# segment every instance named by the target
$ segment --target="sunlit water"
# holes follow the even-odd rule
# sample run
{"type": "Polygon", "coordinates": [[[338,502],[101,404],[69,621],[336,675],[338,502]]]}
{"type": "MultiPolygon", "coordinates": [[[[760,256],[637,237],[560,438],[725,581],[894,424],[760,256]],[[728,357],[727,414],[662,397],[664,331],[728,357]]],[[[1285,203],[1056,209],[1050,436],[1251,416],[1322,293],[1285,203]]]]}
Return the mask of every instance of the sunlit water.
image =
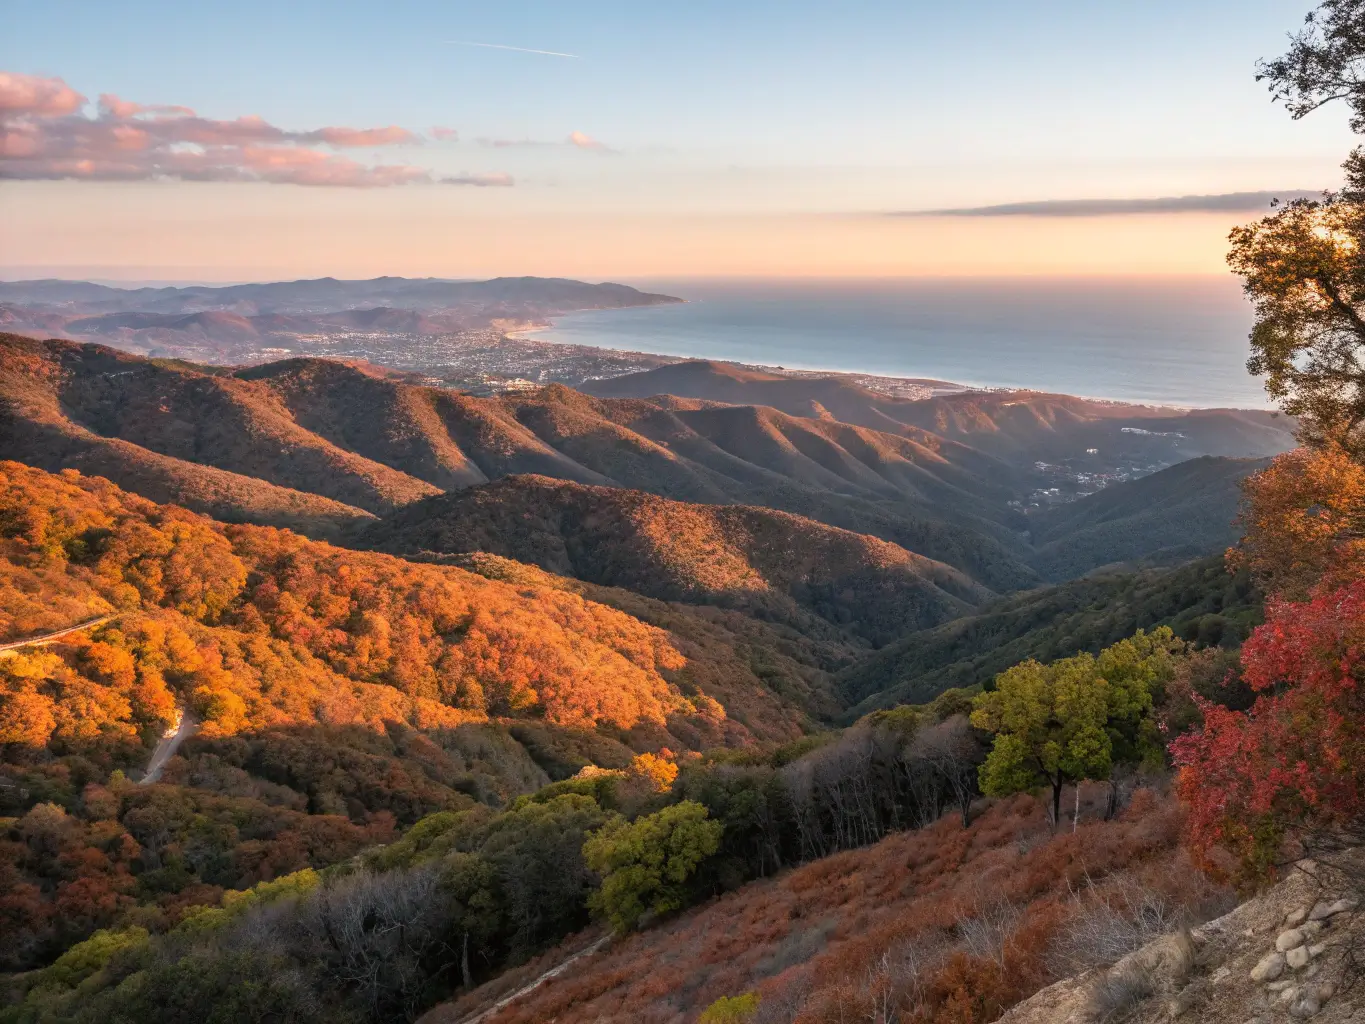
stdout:
{"type": "Polygon", "coordinates": [[[760,364],[942,379],[975,386],[1027,388],[1102,398],[1197,407],[1265,407],[1268,403],[1260,384],[1245,371],[1251,310],[1233,278],[1183,279],[1040,279],[825,281],[654,281],[629,283],[688,299],[686,304],[569,314],[533,336],[543,340],[760,364]]]}

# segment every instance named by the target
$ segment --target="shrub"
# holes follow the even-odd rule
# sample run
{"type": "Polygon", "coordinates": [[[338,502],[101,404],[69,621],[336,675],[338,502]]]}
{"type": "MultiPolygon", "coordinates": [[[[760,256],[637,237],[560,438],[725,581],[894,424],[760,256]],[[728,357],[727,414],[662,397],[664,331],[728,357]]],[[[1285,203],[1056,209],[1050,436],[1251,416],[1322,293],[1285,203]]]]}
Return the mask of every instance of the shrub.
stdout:
{"type": "Polygon", "coordinates": [[[606,916],[619,934],[635,928],[646,912],[660,914],[681,908],[688,902],[686,883],[700,864],[718,850],[724,826],[708,819],[707,809],[699,803],[684,801],[630,823],[618,817],[587,838],[582,853],[589,867],[603,877],[602,885],[589,902],[593,910],[606,916]]]}

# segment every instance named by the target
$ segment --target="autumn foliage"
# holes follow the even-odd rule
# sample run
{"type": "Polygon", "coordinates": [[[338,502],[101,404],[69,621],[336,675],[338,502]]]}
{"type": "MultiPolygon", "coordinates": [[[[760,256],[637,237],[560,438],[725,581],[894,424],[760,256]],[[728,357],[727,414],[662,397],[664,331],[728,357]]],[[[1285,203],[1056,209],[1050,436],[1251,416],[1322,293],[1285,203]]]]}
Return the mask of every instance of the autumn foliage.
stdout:
{"type": "Polygon", "coordinates": [[[1282,840],[1305,828],[1349,825],[1365,813],[1365,698],[1361,688],[1362,654],[1365,650],[1365,581],[1342,587],[1323,587],[1307,602],[1274,601],[1267,609],[1267,623],[1254,632],[1242,649],[1242,676],[1258,697],[1246,713],[1201,700],[1204,728],[1174,741],[1171,749],[1180,768],[1179,790],[1191,809],[1190,829],[1196,844],[1206,849],[1221,845],[1238,853],[1247,869],[1266,871],[1282,853],[1282,840]]]}
{"type": "Polygon", "coordinates": [[[1245,566],[1266,591],[1301,598],[1324,581],[1342,583],[1354,578],[1365,555],[1365,468],[1342,449],[1331,445],[1320,449],[1299,448],[1278,457],[1265,469],[1245,481],[1242,522],[1246,534],[1239,545],[1228,553],[1233,567],[1245,566]]]}
{"type": "Polygon", "coordinates": [[[696,713],[663,675],[685,664],[663,631],[562,590],[526,591],[450,567],[417,565],[392,557],[347,551],[271,528],[223,525],[173,507],[158,507],[96,478],[51,475],[7,462],[0,473],[0,636],[11,639],[114,612],[118,621],[56,649],[5,660],[5,722],[28,722],[26,743],[135,736],[138,729],[165,721],[176,698],[203,715],[208,736],[288,723],[406,721],[414,725],[450,725],[491,715],[524,715],[567,726],[665,724],[669,716],[696,713]]]}
{"type": "MultiPolygon", "coordinates": [[[[1073,833],[1052,834],[1039,801],[1022,796],[996,802],[967,829],[951,814],[927,829],[897,833],[872,846],[833,855],[746,886],[684,915],[632,936],[489,1018],[497,1024],[623,1020],[650,1022],[696,1019],[719,1001],[752,992],[758,996],[751,1020],[827,1024],[855,1020],[966,1024],[988,1021],[1071,968],[1063,955],[1077,923],[1104,905],[1118,886],[1141,885],[1173,915],[1200,912],[1219,891],[1190,868],[1179,848],[1182,814],[1174,801],[1144,790],[1118,820],[1103,822],[1088,797],[1089,821],[1073,833]]],[[[565,956],[561,950],[458,1003],[457,1019],[565,956]]],[[[1098,787],[1090,795],[1101,804],[1104,796],[1098,787]]]]}
{"type": "MultiPolygon", "coordinates": [[[[413,564],[390,556],[351,552],[267,527],[228,525],[127,494],[103,479],[0,463],[0,641],[21,639],[105,616],[110,620],[50,645],[0,653],[0,928],[8,937],[0,961],[14,967],[41,962],[97,929],[132,920],[157,930],[173,924],[184,909],[281,874],[342,861],[427,814],[505,801],[551,780],[501,722],[522,721],[542,731],[534,749],[550,765],[559,736],[573,737],[599,761],[628,765],[636,747],[687,746],[667,732],[671,724],[699,743],[744,738],[743,726],[726,727],[724,709],[691,682],[689,698],[674,681],[687,664],[665,631],[565,590],[499,582],[453,567],[413,564]],[[198,733],[167,766],[159,786],[132,786],[156,741],[180,709],[198,722],[198,733]]],[[[649,759],[641,769],[666,788],[678,769],[668,759],[649,759]]]]}

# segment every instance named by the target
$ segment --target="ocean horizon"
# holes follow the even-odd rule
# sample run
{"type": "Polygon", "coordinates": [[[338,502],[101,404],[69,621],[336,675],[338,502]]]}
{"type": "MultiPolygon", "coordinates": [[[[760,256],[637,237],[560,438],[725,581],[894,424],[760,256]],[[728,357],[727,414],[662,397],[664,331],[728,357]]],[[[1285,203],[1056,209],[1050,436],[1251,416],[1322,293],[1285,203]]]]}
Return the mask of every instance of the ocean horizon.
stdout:
{"type": "Polygon", "coordinates": [[[634,286],[686,299],[682,304],[578,312],[554,318],[552,326],[524,335],[539,340],[796,369],[932,378],[974,387],[1030,389],[1107,400],[1186,407],[1271,408],[1260,381],[1245,370],[1252,310],[1234,277],[1199,278],[1044,278],[828,280],[630,280],[634,286]]]}

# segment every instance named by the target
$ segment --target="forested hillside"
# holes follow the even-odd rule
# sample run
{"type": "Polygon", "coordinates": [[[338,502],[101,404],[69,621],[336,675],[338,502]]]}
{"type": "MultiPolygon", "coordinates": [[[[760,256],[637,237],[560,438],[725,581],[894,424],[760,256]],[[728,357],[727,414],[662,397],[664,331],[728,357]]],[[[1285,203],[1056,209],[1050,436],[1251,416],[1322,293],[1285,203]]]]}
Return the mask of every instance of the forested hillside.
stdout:
{"type": "Polygon", "coordinates": [[[1008,597],[941,626],[912,633],[839,673],[839,691],[851,717],[885,707],[928,700],[946,688],[985,686],[1001,671],[1030,657],[1046,661],[1084,651],[1094,652],[1140,629],[1170,626],[1183,638],[1202,645],[1236,647],[1262,619],[1263,598],[1246,572],[1231,574],[1221,557],[1209,557],[1175,568],[1105,573],[1008,597]]]}
{"type": "Polygon", "coordinates": [[[417,502],[357,533],[355,543],[396,554],[488,552],[586,581],[621,588],[664,600],[743,609],[763,619],[785,622],[805,632],[820,632],[812,616],[843,633],[879,645],[912,629],[959,617],[991,594],[961,573],[887,542],[759,507],[698,505],[666,500],[638,491],[578,485],[542,477],[520,476],[417,502]]]}
{"type": "Polygon", "coordinates": [[[143,903],[174,920],[186,907],[285,872],[337,862],[429,813],[503,801],[591,764],[625,767],[637,751],[789,740],[809,721],[800,701],[824,676],[779,648],[810,658],[801,645],[767,641],[760,678],[747,636],[700,618],[684,624],[684,638],[562,588],[506,583],[459,569],[340,549],[271,528],[224,524],[127,494],[103,480],[3,463],[0,477],[0,643],[107,616],[109,620],[45,648],[0,652],[0,740],[4,754],[0,813],[22,814],[51,803],[53,819],[6,819],[26,839],[4,847],[12,966],[32,963],[143,903]],[[199,728],[166,769],[161,786],[125,788],[124,776],[139,777],[157,737],[181,711],[199,728]]]}
{"type": "Polygon", "coordinates": [[[1132,481],[1116,484],[1081,499],[1040,512],[1030,517],[1030,536],[1036,550],[1032,562],[1043,577],[1050,580],[1071,579],[1104,565],[1127,561],[1156,560],[1174,563],[1231,546],[1241,534],[1236,523],[1243,479],[1267,466],[1267,460],[1233,459],[1207,456],[1191,459],[1154,474],[1132,481]]]}
{"type": "MultiPolygon", "coordinates": [[[[1042,480],[1032,460],[1058,446],[1082,452],[1091,427],[1112,431],[1107,441],[1164,465],[1190,450],[1273,452],[1284,446],[1284,430],[1268,417],[1187,415],[1173,432],[1123,425],[1151,419],[1152,409],[1067,402],[1023,420],[1005,415],[974,431],[952,427],[963,443],[909,422],[881,422],[882,430],[836,419],[824,405],[798,416],[763,405],[728,405],[672,397],[601,400],[558,386],[527,394],[484,399],[405,383],[392,376],[326,360],[296,359],[229,373],[140,358],[97,346],[6,337],[0,343],[0,455],[52,470],[69,467],[105,476],[155,501],[178,503],[224,520],[280,525],[334,540],[339,530],[432,496],[527,472],[590,485],[632,488],[686,503],[759,505],[890,542],[919,557],[950,566],[991,591],[1006,592],[1038,583],[1034,563],[1055,580],[1110,562],[1172,552],[1209,553],[1218,538],[1212,523],[1225,496],[1212,481],[1200,506],[1209,522],[1184,540],[1171,536],[1172,524],[1186,521],[1189,508],[1142,511],[1121,527],[1106,504],[1095,505],[1097,522],[1076,525],[1077,544],[1055,543],[1044,514],[1030,523],[1017,506],[1042,480]]],[[[911,401],[899,412],[940,422],[940,414],[911,401]]],[[[777,378],[781,386],[816,383],[777,378]]]]}
{"type": "MultiPolygon", "coordinates": [[[[888,974],[856,993],[824,982],[871,950],[854,932],[930,950],[918,999],[940,1016],[985,985],[981,1013],[1032,992],[1052,971],[1001,938],[991,953],[947,919],[995,921],[970,881],[1025,843],[1061,872],[1042,884],[1010,877],[1011,932],[1055,943],[1082,914],[1057,885],[1077,881],[1076,851],[1116,844],[1091,875],[1115,874],[1114,891],[1175,864],[1172,804],[1157,791],[1116,822],[1123,782],[1089,797],[1089,839],[1046,842],[1031,804],[982,805],[991,742],[972,701],[1028,659],[1093,667],[1136,658],[1148,702],[1184,729],[1205,701],[1245,701],[1244,687],[1221,692],[1218,674],[1261,614],[1260,592],[1215,560],[1041,584],[1105,564],[1172,555],[1171,533],[1223,515],[1245,464],[1203,459],[1028,518],[1019,505],[1039,479],[1017,454],[1041,443],[1024,430],[1004,458],[907,422],[885,432],[832,418],[685,398],[599,399],[562,387],[485,399],[406,383],[388,372],[311,359],[213,372],[88,345],[0,340],[0,453],[19,457],[0,465],[0,644],[89,623],[49,644],[0,652],[0,899],[13,1020],[194,1020],[205,1003],[264,1019],[368,1021],[407,1019],[459,990],[480,1006],[561,941],[605,921],[622,935],[721,895],[766,934],[695,989],[665,971],[646,992],[594,971],[512,1013],[690,1015],[744,983],[799,1006],[852,1006],[902,983],[888,974]],[[795,887],[778,904],[822,917],[812,932],[768,920],[775,871],[795,887]],[[839,916],[801,902],[808,874],[843,885],[839,916]],[[953,864],[929,859],[908,876],[885,866],[939,847],[957,850],[953,864]],[[939,923],[932,935],[898,931],[904,915],[939,923]],[[654,872],[647,852],[666,840],[670,867],[654,872]],[[951,879],[937,898],[918,892],[929,877],[951,879]]],[[[705,913],[618,947],[627,958],[670,935],[685,949],[715,940],[705,913]]],[[[1143,747],[1120,726],[1111,742],[1127,773],[1143,747]]],[[[1183,551],[1222,546],[1213,528],[1188,534],[1183,551]]],[[[1195,886],[1163,896],[1192,909],[1210,893],[1195,886]]]]}

